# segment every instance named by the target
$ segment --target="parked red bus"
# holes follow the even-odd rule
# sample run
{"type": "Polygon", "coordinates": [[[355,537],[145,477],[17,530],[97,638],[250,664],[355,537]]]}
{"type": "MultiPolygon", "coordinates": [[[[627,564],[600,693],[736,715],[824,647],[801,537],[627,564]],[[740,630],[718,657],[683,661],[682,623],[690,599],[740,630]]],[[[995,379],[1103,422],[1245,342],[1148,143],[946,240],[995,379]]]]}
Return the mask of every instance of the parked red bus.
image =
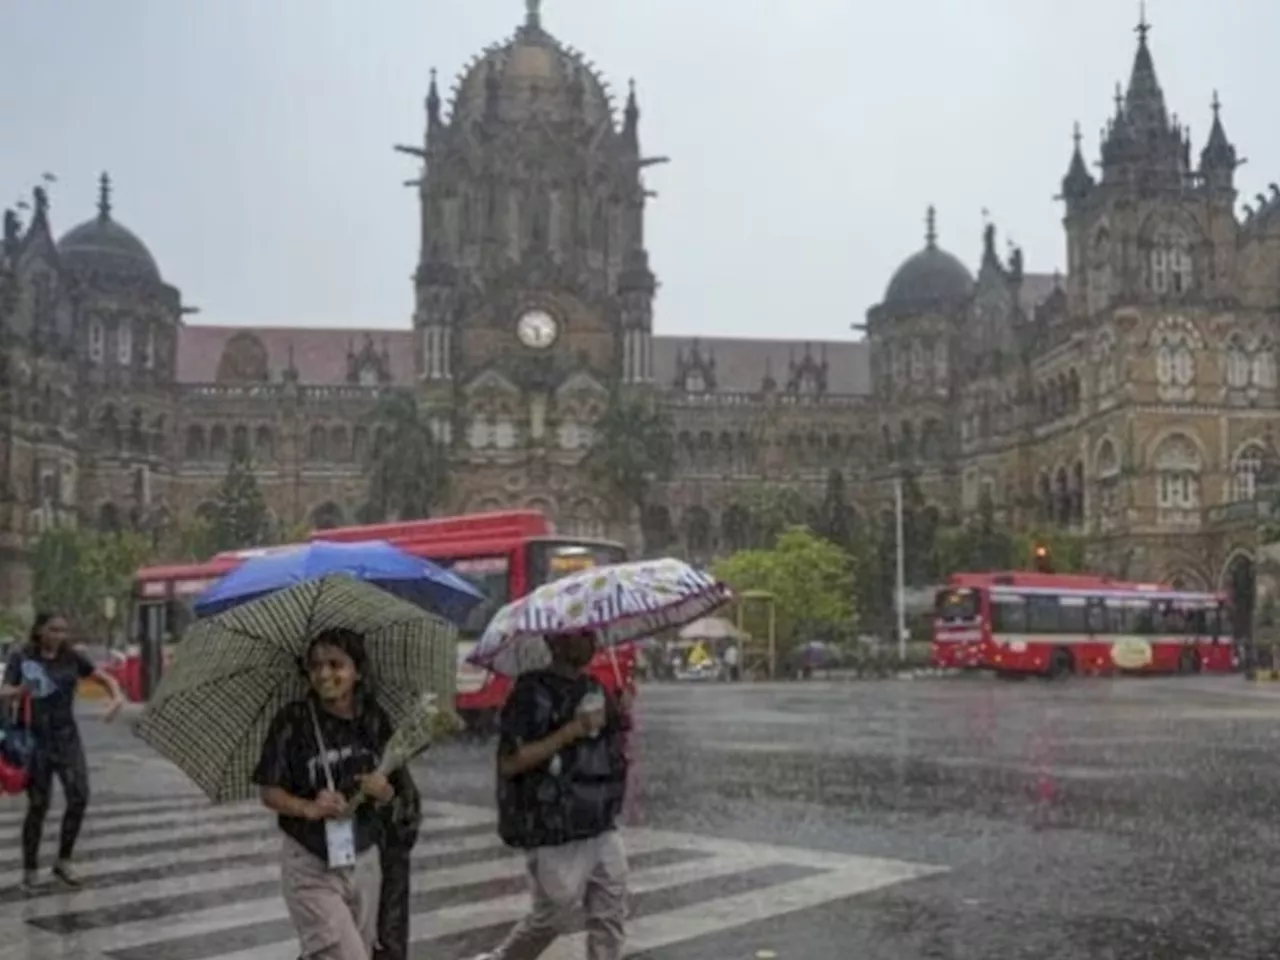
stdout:
{"type": "MultiPolygon", "coordinates": [[[[497,608],[552,580],[591,567],[625,561],[626,549],[616,542],[557,535],[546,517],[538,511],[504,511],[436,519],[349,527],[316,532],[310,539],[343,542],[383,539],[410,553],[450,567],[473,582],[487,598],[460,628],[456,709],[468,725],[481,730],[491,726],[510,689],[510,681],[464,662],[497,608]]],[[[144,568],[135,577],[135,627],[140,641],[132,672],[124,676],[131,697],[143,700],[164,668],[166,647],[178,638],[191,618],[189,603],[210,584],[248,558],[283,547],[222,553],[205,564],[144,568]]],[[[635,649],[625,646],[614,651],[614,657],[601,653],[590,668],[605,688],[615,692],[633,682],[635,649]]]]}
{"type": "Polygon", "coordinates": [[[1109,674],[1118,672],[1187,673],[1231,671],[1237,664],[1225,594],[1179,590],[1161,584],[1124,582],[1103,577],[1019,572],[953,575],[937,596],[932,657],[937,666],[983,668],[1005,675],[1109,674]]]}

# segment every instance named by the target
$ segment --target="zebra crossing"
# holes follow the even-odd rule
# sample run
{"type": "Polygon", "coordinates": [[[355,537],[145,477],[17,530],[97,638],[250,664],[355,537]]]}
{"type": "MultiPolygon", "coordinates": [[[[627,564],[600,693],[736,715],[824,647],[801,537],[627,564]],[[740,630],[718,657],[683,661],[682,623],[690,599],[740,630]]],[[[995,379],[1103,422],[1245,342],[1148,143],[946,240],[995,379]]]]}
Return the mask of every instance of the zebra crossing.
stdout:
{"type": "MultiPolygon", "coordinates": [[[[278,834],[272,818],[256,804],[213,808],[196,796],[118,800],[93,805],[76,857],[84,888],[73,891],[50,885],[27,897],[15,888],[21,876],[17,836],[23,814],[20,800],[0,807],[0,853],[0,960],[296,960],[297,943],[278,891],[278,834]]],[[[624,832],[631,867],[629,953],[646,952],[936,873],[940,867],[635,827],[624,832]]],[[[412,921],[415,956],[437,960],[470,957],[493,947],[527,907],[522,857],[499,843],[491,809],[442,802],[426,802],[422,835],[414,854],[412,921]]],[[[582,957],[581,933],[561,940],[545,956],[550,960],[582,957]]],[[[44,862],[52,861],[60,811],[54,810],[46,830],[44,862]]]]}

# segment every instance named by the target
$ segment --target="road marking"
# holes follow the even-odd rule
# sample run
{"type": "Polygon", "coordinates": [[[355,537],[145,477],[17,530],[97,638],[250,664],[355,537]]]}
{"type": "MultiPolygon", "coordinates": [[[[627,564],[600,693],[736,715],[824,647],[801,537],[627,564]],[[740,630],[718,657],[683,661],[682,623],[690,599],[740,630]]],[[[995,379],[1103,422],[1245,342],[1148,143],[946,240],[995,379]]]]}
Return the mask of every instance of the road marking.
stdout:
{"type": "MultiPolygon", "coordinates": [[[[272,819],[255,804],[216,808],[196,803],[121,801],[92,806],[81,869],[86,887],[74,892],[50,888],[26,900],[7,889],[19,879],[15,866],[0,873],[0,960],[296,960],[298,943],[278,892],[278,832],[272,819]]],[[[628,929],[630,953],[656,949],[941,872],[941,867],[637,827],[622,831],[632,865],[629,881],[633,916],[628,929]]],[[[528,908],[523,855],[501,845],[494,833],[491,810],[455,804],[428,802],[422,836],[414,852],[412,923],[418,952],[447,960],[489,949],[528,908]]],[[[582,955],[581,934],[563,938],[545,955],[551,960],[568,960],[582,955]]]]}

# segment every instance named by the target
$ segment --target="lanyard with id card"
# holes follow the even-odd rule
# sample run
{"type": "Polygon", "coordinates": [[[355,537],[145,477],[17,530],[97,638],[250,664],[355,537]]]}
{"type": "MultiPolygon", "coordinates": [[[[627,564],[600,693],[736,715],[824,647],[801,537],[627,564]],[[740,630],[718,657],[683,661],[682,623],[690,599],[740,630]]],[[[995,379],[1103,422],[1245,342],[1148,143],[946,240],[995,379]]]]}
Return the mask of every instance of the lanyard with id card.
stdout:
{"type": "MultiPolygon", "coordinates": [[[[356,862],[356,848],[354,819],[350,817],[336,819],[328,819],[324,821],[328,865],[330,869],[341,869],[353,867],[356,862]]],[[[314,704],[309,704],[319,753],[320,763],[324,772],[327,789],[331,792],[336,792],[328,757],[327,747],[324,741],[314,704]]]]}

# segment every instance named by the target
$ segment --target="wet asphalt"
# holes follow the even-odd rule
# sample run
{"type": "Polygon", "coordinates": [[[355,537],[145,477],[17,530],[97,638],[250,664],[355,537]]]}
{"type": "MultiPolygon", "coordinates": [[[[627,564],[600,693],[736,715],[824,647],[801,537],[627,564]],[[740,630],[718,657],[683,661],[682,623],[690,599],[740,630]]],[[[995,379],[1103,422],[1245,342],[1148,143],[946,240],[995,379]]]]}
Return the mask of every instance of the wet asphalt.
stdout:
{"type": "MultiPolygon", "coordinates": [[[[769,955],[817,960],[1015,960],[1276,960],[1280,947],[1280,685],[1249,685],[1237,677],[1003,682],[977,678],[752,685],[646,685],[640,693],[630,822],[637,826],[915,863],[943,869],[935,873],[691,939],[644,954],[652,960],[721,960],[769,955]]],[[[492,743],[467,741],[436,750],[418,774],[429,797],[464,804],[492,804],[492,743]]],[[[127,725],[108,730],[88,724],[89,748],[114,763],[128,754],[153,778],[162,770],[128,743],[127,725]]]]}

